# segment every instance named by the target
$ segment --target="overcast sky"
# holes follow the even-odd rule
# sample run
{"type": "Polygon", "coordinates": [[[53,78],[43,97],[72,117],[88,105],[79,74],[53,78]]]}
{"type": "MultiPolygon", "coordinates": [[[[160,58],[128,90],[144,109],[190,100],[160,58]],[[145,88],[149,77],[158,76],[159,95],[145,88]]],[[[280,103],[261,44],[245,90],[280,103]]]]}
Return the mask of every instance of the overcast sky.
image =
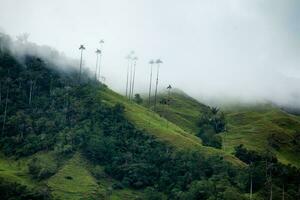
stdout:
{"type": "Polygon", "coordinates": [[[148,89],[149,72],[150,68],[147,62],[153,58],[161,58],[164,62],[161,68],[160,86],[165,87],[170,84],[200,99],[237,99],[246,101],[269,100],[283,104],[300,105],[300,1],[295,0],[146,0],[20,0],[0,0],[0,28],[13,37],[25,32],[30,34],[29,40],[41,45],[49,45],[64,53],[71,58],[79,58],[79,44],[85,44],[87,49],[84,55],[85,66],[94,69],[96,57],[94,51],[99,45],[100,38],[105,41],[103,52],[103,66],[102,71],[107,80],[107,84],[117,91],[124,91],[126,79],[126,56],[131,50],[135,51],[139,59],[137,66],[137,91],[148,89]]]}

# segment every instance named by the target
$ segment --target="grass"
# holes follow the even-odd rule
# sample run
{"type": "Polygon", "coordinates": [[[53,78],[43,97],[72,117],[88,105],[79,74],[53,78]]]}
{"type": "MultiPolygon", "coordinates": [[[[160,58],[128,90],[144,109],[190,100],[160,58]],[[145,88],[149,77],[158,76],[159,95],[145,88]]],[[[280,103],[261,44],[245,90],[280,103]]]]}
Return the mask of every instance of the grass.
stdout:
{"type": "MultiPolygon", "coordinates": [[[[300,133],[300,117],[289,114],[269,104],[259,104],[252,106],[236,104],[224,108],[226,115],[228,132],[221,134],[223,141],[223,150],[229,155],[234,152],[234,147],[240,144],[244,144],[246,148],[260,152],[265,152],[269,150],[275,154],[279,161],[285,164],[290,164],[297,167],[300,167],[300,152],[299,145],[294,144],[295,136],[300,133]],[[271,137],[275,139],[275,142],[278,148],[274,148],[269,141],[271,137]]],[[[194,134],[197,130],[197,120],[201,114],[206,111],[208,107],[200,103],[183,93],[171,93],[171,101],[169,106],[163,105],[159,105],[157,108],[157,112],[164,117],[173,122],[188,133],[194,134]]],[[[168,96],[165,94],[160,94],[158,97],[158,101],[168,96]]]]}
{"type": "Polygon", "coordinates": [[[275,107],[267,105],[263,108],[260,106],[259,108],[253,107],[251,108],[247,107],[244,109],[240,108],[237,110],[227,110],[228,132],[222,134],[225,150],[229,153],[234,152],[234,147],[240,144],[244,144],[246,148],[260,152],[265,152],[269,150],[275,154],[280,162],[287,164],[291,164],[297,167],[300,167],[300,162],[299,158],[300,156],[299,147],[294,142],[295,135],[299,133],[300,129],[300,118],[289,114],[275,107]],[[270,137],[275,138],[277,149],[269,143],[270,137]]]}
{"type": "Polygon", "coordinates": [[[179,92],[172,92],[169,97],[167,93],[162,93],[158,95],[158,102],[159,102],[163,99],[170,99],[170,101],[168,105],[160,104],[158,103],[156,107],[156,112],[158,113],[165,118],[174,123],[180,127],[184,130],[189,133],[194,134],[198,131],[197,123],[200,115],[210,109],[209,108],[209,107],[205,105],[200,103],[196,100],[190,97],[184,93],[183,92],[177,93],[179,92]]]}
{"type": "Polygon", "coordinates": [[[163,142],[173,147],[177,150],[195,150],[202,154],[206,156],[213,156],[218,155],[222,156],[232,163],[238,166],[245,166],[242,162],[233,156],[221,150],[209,147],[203,146],[201,140],[193,134],[189,133],[179,126],[162,117],[158,114],[152,111],[141,105],[128,101],[125,97],[118,94],[106,88],[99,93],[99,98],[102,97],[103,101],[109,104],[113,105],[117,103],[122,103],[125,107],[125,114],[129,121],[130,121],[138,128],[145,131],[150,134],[154,135],[158,140],[163,142]]]}
{"type": "Polygon", "coordinates": [[[90,172],[86,169],[86,164],[79,153],[76,153],[58,172],[47,181],[47,184],[50,188],[54,197],[60,199],[70,200],[85,199],[92,199],[96,197],[99,193],[98,186],[95,179],[91,176],[90,172]]]}
{"type": "Polygon", "coordinates": [[[50,188],[55,199],[73,200],[88,199],[95,199],[124,200],[135,199],[142,196],[142,192],[130,189],[131,188],[117,189],[118,190],[113,189],[112,185],[117,182],[117,181],[107,176],[104,172],[104,168],[100,166],[96,166],[102,170],[103,170],[103,177],[98,180],[95,179],[90,172],[95,166],[83,158],[80,153],[75,153],[73,157],[65,163],[59,171],[47,181],[47,184],[50,188]]]}
{"type": "Polygon", "coordinates": [[[36,186],[37,186],[37,182],[33,181],[29,176],[27,168],[27,159],[24,159],[16,160],[12,158],[8,158],[6,157],[2,154],[0,154],[0,177],[1,177],[10,182],[14,182],[18,183],[22,185],[26,185],[28,187],[32,188],[36,186]]]}
{"type": "MultiPolygon", "coordinates": [[[[106,88],[99,92],[99,98],[107,104],[114,105],[119,102],[125,106],[125,114],[128,120],[132,122],[136,127],[154,136],[159,140],[172,147],[176,150],[196,150],[203,155],[208,156],[220,155],[233,164],[239,166],[245,166],[245,164],[232,155],[235,145],[244,144],[247,148],[261,152],[271,149],[276,155],[280,162],[300,167],[299,160],[299,151],[292,142],[294,136],[300,132],[300,118],[296,116],[291,115],[271,106],[244,107],[232,108],[226,110],[228,129],[228,133],[222,133],[223,143],[225,148],[221,150],[209,147],[203,146],[201,140],[195,136],[197,129],[196,124],[198,117],[209,108],[184,94],[172,94],[172,102],[170,106],[164,106],[158,105],[157,114],[144,106],[129,101],[124,97],[106,88]],[[279,142],[279,149],[271,148],[268,139],[272,134],[279,142]]],[[[50,188],[55,199],[96,199],[125,200],[134,199],[143,197],[143,191],[135,190],[130,188],[118,189],[112,189],[114,185],[117,181],[105,175],[99,179],[95,179],[90,172],[95,166],[87,161],[77,152],[73,157],[59,164],[60,167],[56,174],[46,180],[39,182],[32,179],[28,173],[27,163],[33,156],[17,160],[0,155],[0,176],[10,181],[16,182],[29,187],[36,187],[41,184],[47,184],[50,188]]],[[[58,162],[52,153],[41,152],[34,155],[42,160],[46,163],[52,164],[58,162]]],[[[163,98],[163,95],[158,98],[163,98]]]]}

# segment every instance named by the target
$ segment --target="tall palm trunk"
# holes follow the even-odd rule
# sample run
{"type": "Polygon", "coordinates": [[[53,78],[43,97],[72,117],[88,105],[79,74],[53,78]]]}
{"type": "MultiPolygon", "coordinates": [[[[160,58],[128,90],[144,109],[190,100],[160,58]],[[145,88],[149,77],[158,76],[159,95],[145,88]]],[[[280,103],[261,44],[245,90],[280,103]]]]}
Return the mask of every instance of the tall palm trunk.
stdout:
{"type": "Polygon", "coordinates": [[[127,69],[127,73],[126,86],[126,98],[128,95],[128,84],[129,74],[130,62],[130,58],[128,58],[127,69]]]}
{"type": "Polygon", "coordinates": [[[153,64],[149,64],[151,65],[150,77],[149,92],[149,97],[148,101],[149,107],[150,109],[151,103],[151,96],[152,82],[152,76],[153,64]]]}
{"type": "Polygon", "coordinates": [[[98,70],[98,78],[100,81],[101,77],[101,71],[102,57],[102,52],[99,56],[98,70]]]}
{"type": "Polygon", "coordinates": [[[132,88],[131,95],[131,99],[133,99],[134,91],[135,78],[136,66],[136,59],[134,62],[133,69],[133,73],[132,88]]]}
{"type": "Polygon", "coordinates": [[[95,73],[95,81],[97,81],[97,76],[98,68],[98,64],[99,56],[97,52],[96,53],[96,60],[95,73]]]}
{"type": "MultiPolygon", "coordinates": [[[[169,85],[167,89],[168,89],[168,98],[166,103],[167,105],[167,111],[169,110],[169,107],[171,99],[171,86],[169,85]]],[[[168,127],[168,120],[166,120],[167,122],[167,129],[168,127]]],[[[166,112],[166,117],[167,115],[167,114],[166,112]]]]}
{"type": "Polygon", "coordinates": [[[9,95],[9,85],[7,85],[6,99],[5,102],[4,114],[2,128],[2,136],[4,133],[5,126],[7,114],[8,101],[9,95]]]}
{"type": "Polygon", "coordinates": [[[157,70],[156,85],[155,90],[154,105],[154,109],[155,111],[157,100],[157,94],[158,84],[159,70],[160,64],[157,64],[157,70]]]}
{"type": "Polygon", "coordinates": [[[133,66],[133,62],[131,62],[130,65],[130,76],[129,91],[129,95],[128,96],[129,100],[131,100],[131,96],[132,86],[132,79],[133,71],[132,70],[133,66]]]}
{"type": "Polygon", "coordinates": [[[80,61],[80,65],[79,78],[79,84],[81,82],[81,78],[82,66],[82,61],[83,49],[81,49],[81,54],[80,61]]]}

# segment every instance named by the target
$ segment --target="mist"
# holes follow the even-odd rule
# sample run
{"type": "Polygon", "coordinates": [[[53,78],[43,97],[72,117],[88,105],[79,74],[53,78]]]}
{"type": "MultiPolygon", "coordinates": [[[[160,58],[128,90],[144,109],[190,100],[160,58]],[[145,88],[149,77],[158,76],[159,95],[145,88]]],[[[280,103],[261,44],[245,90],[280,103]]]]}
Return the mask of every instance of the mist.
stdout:
{"type": "Polygon", "coordinates": [[[253,103],[270,101],[280,105],[300,108],[300,70],[298,66],[300,62],[300,28],[299,19],[300,2],[296,0],[191,0],[187,2],[176,0],[153,1],[139,0],[89,0],[84,2],[77,0],[48,0],[44,1],[32,0],[23,1],[13,0],[0,0],[0,31],[9,34],[13,39],[23,33],[29,33],[29,41],[40,46],[46,45],[63,53],[58,53],[73,60],[69,66],[79,67],[79,45],[84,44],[87,48],[84,54],[84,66],[92,71],[95,67],[96,57],[95,51],[101,39],[105,41],[103,48],[102,72],[108,86],[119,92],[124,93],[125,87],[127,62],[125,58],[133,49],[138,57],[136,77],[136,93],[142,93],[147,90],[150,72],[149,60],[159,58],[163,60],[159,83],[160,89],[164,89],[170,84],[175,88],[179,88],[194,97],[207,103],[220,103],[236,101],[247,103],[253,103]]]}

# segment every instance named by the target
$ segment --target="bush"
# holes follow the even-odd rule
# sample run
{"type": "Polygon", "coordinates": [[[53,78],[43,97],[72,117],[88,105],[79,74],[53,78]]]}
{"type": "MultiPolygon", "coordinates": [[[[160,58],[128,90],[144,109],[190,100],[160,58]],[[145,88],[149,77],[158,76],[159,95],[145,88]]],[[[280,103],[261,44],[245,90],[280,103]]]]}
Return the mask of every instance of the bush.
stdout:
{"type": "Polygon", "coordinates": [[[42,160],[35,157],[36,158],[31,159],[31,160],[28,164],[28,170],[30,174],[31,174],[33,178],[40,180],[48,178],[56,173],[57,169],[57,167],[55,164],[46,162],[42,160]]]}
{"type": "Polygon", "coordinates": [[[112,186],[113,189],[122,189],[125,187],[121,184],[123,183],[116,182],[118,183],[114,183],[112,186]]]}
{"type": "Polygon", "coordinates": [[[97,165],[98,166],[96,166],[92,169],[91,170],[92,175],[97,179],[99,180],[106,177],[106,175],[102,167],[101,167],[97,165]]]}
{"type": "Polygon", "coordinates": [[[159,192],[153,188],[151,187],[147,187],[145,190],[145,200],[161,200],[163,199],[163,195],[159,192]]]}
{"type": "Polygon", "coordinates": [[[25,186],[15,182],[9,182],[2,178],[0,178],[0,193],[1,199],[6,200],[29,200],[27,199],[34,200],[46,200],[51,199],[50,193],[48,189],[49,188],[41,188],[33,190],[25,186]]]}
{"type": "Polygon", "coordinates": [[[224,131],[225,131],[225,116],[223,113],[219,113],[219,109],[214,107],[210,109],[212,110],[206,112],[201,115],[199,120],[198,123],[199,130],[197,134],[197,136],[201,138],[203,142],[203,144],[207,146],[211,146],[217,148],[222,148],[222,138],[217,134],[224,131]]]}

